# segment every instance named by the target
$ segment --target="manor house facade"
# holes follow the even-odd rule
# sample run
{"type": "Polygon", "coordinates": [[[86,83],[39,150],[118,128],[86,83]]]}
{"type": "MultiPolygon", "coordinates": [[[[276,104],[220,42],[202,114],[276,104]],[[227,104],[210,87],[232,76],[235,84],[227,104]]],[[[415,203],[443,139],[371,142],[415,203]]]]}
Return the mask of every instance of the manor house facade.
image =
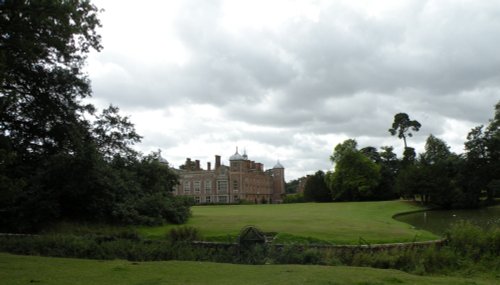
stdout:
{"type": "Polygon", "coordinates": [[[174,195],[193,197],[196,203],[200,204],[221,203],[219,204],[232,203],[237,203],[241,201],[245,201],[253,203],[281,203],[285,194],[285,168],[278,162],[272,169],[264,170],[264,165],[248,159],[246,152],[241,156],[238,152],[236,148],[236,153],[229,158],[230,166],[221,165],[221,157],[215,154],[215,164],[213,169],[209,161],[205,170],[201,168],[199,159],[194,161],[187,157],[185,164],[174,170],[179,176],[179,184],[174,189],[174,195]]]}

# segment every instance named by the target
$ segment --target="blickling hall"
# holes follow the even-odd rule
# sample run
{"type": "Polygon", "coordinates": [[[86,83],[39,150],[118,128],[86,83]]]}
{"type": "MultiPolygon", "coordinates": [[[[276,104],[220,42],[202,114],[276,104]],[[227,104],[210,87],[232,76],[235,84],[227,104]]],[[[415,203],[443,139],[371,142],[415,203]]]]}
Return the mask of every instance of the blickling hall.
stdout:
{"type": "Polygon", "coordinates": [[[174,189],[174,195],[193,197],[197,204],[207,204],[214,203],[223,204],[238,203],[241,201],[245,201],[253,203],[281,203],[285,194],[285,168],[278,162],[272,169],[264,170],[264,164],[247,159],[246,150],[242,156],[238,152],[238,148],[236,151],[229,159],[231,165],[227,166],[221,164],[221,156],[215,154],[215,164],[213,168],[210,162],[207,162],[206,170],[201,168],[199,160],[192,161],[189,157],[178,169],[174,169],[179,176],[179,184],[174,189]]]}

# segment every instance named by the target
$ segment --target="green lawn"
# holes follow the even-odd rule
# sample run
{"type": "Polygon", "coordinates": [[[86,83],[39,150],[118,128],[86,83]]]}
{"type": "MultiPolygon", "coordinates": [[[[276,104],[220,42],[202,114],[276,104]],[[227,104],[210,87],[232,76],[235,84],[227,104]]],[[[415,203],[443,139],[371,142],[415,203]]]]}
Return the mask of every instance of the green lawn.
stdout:
{"type": "Polygon", "coordinates": [[[139,285],[182,284],[215,284],[219,285],[228,284],[357,284],[472,284],[495,284],[495,280],[478,277],[473,279],[456,277],[426,277],[413,275],[395,270],[388,270],[340,266],[336,267],[320,266],[288,265],[243,265],[197,262],[168,261],[164,262],[132,262],[120,260],[104,261],[29,256],[22,256],[0,253],[0,280],[2,285],[26,284],[70,284],[74,285],[105,284],[132,284],[139,285]]]}
{"type": "MultiPolygon", "coordinates": [[[[371,243],[385,243],[437,239],[437,235],[421,230],[414,229],[409,225],[395,220],[391,217],[398,213],[422,209],[414,204],[401,201],[384,201],[380,202],[313,203],[291,204],[254,205],[196,206],[192,208],[193,216],[186,225],[198,228],[204,237],[211,239],[222,238],[228,235],[235,237],[243,226],[254,225],[267,232],[278,232],[280,240],[290,239],[295,240],[308,237],[338,244],[359,244],[360,237],[371,243]]],[[[140,233],[150,238],[156,238],[163,237],[175,225],[169,225],[158,227],[142,227],[138,229],[140,233]]]]}

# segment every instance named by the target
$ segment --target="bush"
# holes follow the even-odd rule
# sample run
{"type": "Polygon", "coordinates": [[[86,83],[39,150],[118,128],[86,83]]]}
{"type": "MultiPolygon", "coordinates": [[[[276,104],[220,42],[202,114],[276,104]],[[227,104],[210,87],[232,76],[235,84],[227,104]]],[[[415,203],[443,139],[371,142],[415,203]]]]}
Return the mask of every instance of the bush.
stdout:
{"type": "Polygon", "coordinates": [[[283,202],[284,203],[303,203],[305,202],[304,197],[302,193],[298,193],[296,194],[287,194],[284,199],[283,202]]]}
{"type": "Polygon", "coordinates": [[[176,224],[181,224],[185,223],[188,219],[192,215],[190,207],[194,205],[194,201],[192,197],[176,196],[178,197],[171,196],[167,203],[163,213],[163,217],[169,222],[176,224]]]}
{"type": "Polygon", "coordinates": [[[299,245],[287,245],[282,248],[276,248],[272,251],[270,255],[274,263],[279,264],[323,264],[325,263],[323,254],[316,249],[305,249],[299,245]]]}
{"type": "Polygon", "coordinates": [[[294,244],[282,246],[263,244],[242,247],[232,244],[210,245],[191,244],[192,241],[201,239],[198,229],[191,227],[178,227],[171,230],[168,236],[168,241],[162,240],[150,241],[140,239],[134,231],[110,231],[105,234],[87,233],[81,236],[67,235],[13,236],[5,235],[0,237],[0,251],[18,254],[99,259],[156,260],[186,260],[254,264],[274,263],[279,264],[325,264],[397,269],[416,274],[446,274],[457,270],[467,274],[474,271],[500,273],[500,265],[498,258],[500,247],[500,229],[482,230],[468,223],[456,224],[450,231],[448,244],[423,248],[411,247],[367,251],[356,248],[345,249],[329,248],[324,249],[311,247],[305,244],[294,244]]]}
{"type": "Polygon", "coordinates": [[[469,258],[473,260],[478,260],[485,255],[496,254],[500,253],[500,228],[496,227],[493,227],[488,230],[485,230],[468,222],[459,222],[451,227],[448,233],[449,247],[462,256],[469,258]]]}
{"type": "Polygon", "coordinates": [[[200,240],[202,239],[201,234],[200,234],[198,229],[193,227],[179,227],[171,229],[167,236],[168,240],[173,243],[184,242],[188,242],[200,240]]]}
{"type": "Polygon", "coordinates": [[[157,193],[152,195],[148,195],[138,199],[130,199],[120,204],[116,205],[113,214],[117,223],[128,225],[129,224],[155,226],[164,224],[166,221],[175,224],[182,224],[186,222],[191,215],[190,207],[195,203],[190,197],[176,197],[174,196],[157,193]]]}

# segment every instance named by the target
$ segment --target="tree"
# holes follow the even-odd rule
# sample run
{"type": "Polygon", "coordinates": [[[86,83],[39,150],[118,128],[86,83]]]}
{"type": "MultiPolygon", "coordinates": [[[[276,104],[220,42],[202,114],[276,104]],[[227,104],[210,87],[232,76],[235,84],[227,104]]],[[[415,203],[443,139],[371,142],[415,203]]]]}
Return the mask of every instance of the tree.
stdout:
{"type": "Polygon", "coordinates": [[[330,159],[332,163],[336,163],[341,160],[343,156],[350,152],[357,151],[357,142],[353,139],[348,139],[343,142],[339,144],[338,143],[334,149],[333,153],[330,157],[330,159]]]}
{"type": "Polygon", "coordinates": [[[325,179],[325,173],[320,170],[313,175],[308,178],[305,185],[304,190],[304,194],[303,196],[305,201],[310,202],[308,201],[321,202],[328,202],[332,200],[330,192],[326,184],[325,179]]]}
{"type": "Polygon", "coordinates": [[[450,152],[449,147],[444,141],[430,134],[426,141],[424,153],[420,155],[420,167],[423,174],[423,178],[426,182],[427,187],[422,187],[420,190],[420,194],[424,203],[431,203],[446,208],[450,208],[456,203],[455,198],[458,190],[455,184],[458,170],[459,157],[456,155],[450,152]]]}
{"type": "Polygon", "coordinates": [[[380,181],[380,166],[356,149],[357,142],[351,139],[343,142],[335,147],[335,151],[332,157],[335,163],[335,169],[333,174],[329,175],[328,182],[332,195],[333,200],[338,201],[352,201],[369,200],[374,199],[374,192],[380,181]]]}
{"type": "Polygon", "coordinates": [[[0,159],[7,167],[0,175],[6,187],[0,187],[1,195],[7,197],[6,203],[0,203],[2,215],[10,218],[1,218],[0,227],[30,230],[61,215],[63,191],[75,191],[63,182],[85,161],[92,158],[90,149],[93,143],[90,137],[89,124],[82,116],[84,112],[92,112],[95,108],[82,103],[81,99],[88,97],[91,93],[89,82],[82,68],[86,55],[90,49],[101,50],[100,38],[95,29],[101,25],[97,17],[98,9],[87,1],[43,1],[8,0],[0,2],[0,142],[0,159]]]}
{"type": "Polygon", "coordinates": [[[444,141],[436,137],[431,134],[426,140],[425,149],[425,153],[421,157],[422,161],[427,164],[434,164],[440,161],[445,160],[449,157],[451,153],[448,147],[444,141]]]}
{"type": "Polygon", "coordinates": [[[420,154],[419,158],[414,160],[411,164],[406,164],[399,174],[396,180],[396,187],[402,197],[409,198],[413,198],[420,197],[422,204],[431,204],[445,208],[449,208],[458,206],[462,195],[457,182],[460,169],[461,161],[460,157],[450,152],[449,148],[444,141],[430,134],[426,141],[424,153],[420,154]]]}
{"type": "Polygon", "coordinates": [[[395,189],[395,183],[398,172],[399,172],[400,162],[396,155],[393,151],[393,147],[389,146],[383,146],[378,154],[379,159],[377,163],[380,167],[380,182],[375,191],[375,198],[378,200],[382,200],[395,199],[399,197],[398,193],[395,189]]]}
{"type": "Polygon", "coordinates": [[[85,136],[86,125],[81,116],[82,112],[93,111],[92,107],[82,104],[80,100],[91,95],[89,82],[82,69],[86,55],[91,48],[101,50],[100,38],[95,29],[101,25],[97,16],[98,9],[88,1],[45,1],[5,0],[0,5],[0,115],[0,134],[9,139],[17,154],[26,157],[42,154],[51,154],[61,151],[69,152],[80,146],[81,139],[85,136]]]}
{"type": "Polygon", "coordinates": [[[396,174],[399,168],[398,163],[399,165],[399,161],[396,154],[394,152],[394,148],[391,146],[382,146],[381,149],[382,150],[379,154],[382,164],[386,166],[390,169],[391,173],[396,174]]]}
{"type": "Polygon", "coordinates": [[[130,146],[141,141],[142,137],[136,133],[134,126],[129,120],[129,118],[120,116],[118,107],[110,105],[107,109],[103,110],[101,114],[97,116],[93,124],[92,133],[98,149],[108,160],[116,156],[128,157],[137,155],[137,152],[133,150],[130,146]]]}
{"type": "Polygon", "coordinates": [[[175,174],[166,164],[158,162],[158,153],[144,157],[130,147],[141,139],[129,119],[120,115],[117,107],[111,106],[91,121],[85,118],[96,113],[94,106],[83,104],[81,100],[92,95],[89,81],[83,70],[87,53],[92,49],[101,50],[100,37],[95,30],[101,25],[97,17],[98,9],[87,0],[51,0],[45,1],[8,0],[0,2],[0,216],[0,231],[35,232],[48,223],[56,222],[63,219],[120,223],[124,224],[135,223],[157,224],[167,221],[175,223],[184,223],[189,215],[190,201],[172,196],[171,192],[178,179],[175,174]]]}
{"type": "Polygon", "coordinates": [[[411,137],[414,135],[410,131],[419,131],[421,125],[418,121],[414,120],[410,120],[409,116],[405,113],[399,113],[394,116],[394,120],[392,126],[389,131],[393,136],[397,134],[398,138],[403,139],[405,149],[408,148],[406,138],[411,137]]]}
{"type": "Polygon", "coordinates": [[[366,156],[371,160],[376,163],[380,163],[381,162],[381,158],[380,154],[377,150],[377,148],[370,146],[360,149],[360,152],[364,154],[366,156]]]}
{"type": "Polygon", "coordinates": [[[466,198],[470,206],[475,207],[479,205],[481,197],[485,192],[488,203],[493,203],[496,189],[490,185],[496,185],[496,181],[500,180],[500,100],[495,106],[495,114],[493,119],[491,119],[487,127],[482,126],[474,127],[468,135],[465,144],[465,155],[466,161],[463,173],[463,186],[466,198]]]}
{"type": "Polygon", "coordinates": [[[295,179],[286,183],[285,188],[286,195],[287,194],[293,194],[298,192],[298,188],[300,183],[299,179],[295,179]]]}

